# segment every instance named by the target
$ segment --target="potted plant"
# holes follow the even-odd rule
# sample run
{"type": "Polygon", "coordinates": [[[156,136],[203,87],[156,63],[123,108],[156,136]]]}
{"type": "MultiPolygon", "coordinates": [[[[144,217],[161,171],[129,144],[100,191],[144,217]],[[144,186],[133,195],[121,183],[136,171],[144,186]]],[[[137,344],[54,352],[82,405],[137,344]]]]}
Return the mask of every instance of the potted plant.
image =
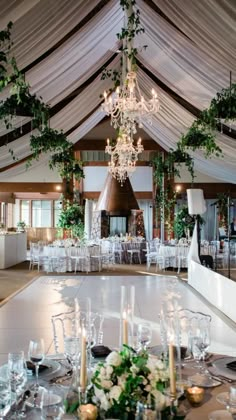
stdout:
{"type": "Polygon", "coordinates": [[[68,199],[63,204],[63,208],[60,214],[58,224],[57,226],[64,229],[69,231],[72,235],[78,238],[83,238],[84,230],[84,225],[83,221],[84,217],[82,208],[79,204],[75,203],[71,203],[68,199]]]}
{"type": "MultiPolygon", "coordinates": [[[[175,237],[178,239],[189,236],[191,237],[192,235],[195,224],[195,218],[188,213],[188,206],[184,206],[179,209],[175,215],[174,223],[174,227],[175,237]]],[[[201,216],[197,215],[200,225],[201,225],[205,223],[204,219],[201,216]]]]}
{"type": "Polygon", "coordinates": [[[26,224],[24,221],[18,221],[17,224],[17,231],[20,232],[25,232],[26,224]]]}
{"type": "Polygon", "coordinates": [[[214,127],[216,126],[217,122],[231,122],[236,120],[236,83],[231,85],[227,88],[223,88],[219,93],[218,91],[216,95],[211,101],[209,108],[203,111],[201,118],[205,123],[214,127]]]}

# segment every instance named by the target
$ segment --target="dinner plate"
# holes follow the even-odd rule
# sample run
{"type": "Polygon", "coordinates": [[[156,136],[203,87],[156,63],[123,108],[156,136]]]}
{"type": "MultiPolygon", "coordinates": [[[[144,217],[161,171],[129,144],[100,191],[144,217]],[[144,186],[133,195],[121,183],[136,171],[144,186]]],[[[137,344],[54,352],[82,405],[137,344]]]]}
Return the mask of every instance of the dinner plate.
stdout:
{"type": "Polygon", "coordinates": [[[236,358],[234,357],[226,357],[215,360],[213,363],[212,362],[214,372],[217,376],[217,373],[226,377],[233,380],[236,380],[236,372],[228,368],[227,367],[226,365],[231,362],[236,361],[236,358]]]}
{"type": "Polygon", "coordinates": [[[209,413],[208,418],[210,420],[232,420],[232,415],[226,410],[217,410],[215,411],[211,411],[213,412],[209,413]]]}
{"type": "MultiPolygon", "coordinates": [[[[54,360],[50,359],[44,359],[43,363],[42,364],[47,367],[47,368],[41,371],[41,373],[39,370],[39,377],[44,378],[46,378],[52,375],[53,375],[61,369],[61,367],[60,363],[54,360]]],[[[36,376],[32,374],[32,377],[36,376]]]]}
{"type": "Polygon", "coordinates": [[[216,397],[217,402],[219,402],[221,404],[226,406],[228,404],[229,400],[229,392],[223,392],[219,393],[216,397]]]}
{"type": "Polygon", "coordinates": [[[192,383],[192,385],[199,386],[205,388],[209,388],[216,387],[222,384],[222,382],[214,379],[209,376],[205,375],[202,375],[198,373],[188,378],[192,383]]]}

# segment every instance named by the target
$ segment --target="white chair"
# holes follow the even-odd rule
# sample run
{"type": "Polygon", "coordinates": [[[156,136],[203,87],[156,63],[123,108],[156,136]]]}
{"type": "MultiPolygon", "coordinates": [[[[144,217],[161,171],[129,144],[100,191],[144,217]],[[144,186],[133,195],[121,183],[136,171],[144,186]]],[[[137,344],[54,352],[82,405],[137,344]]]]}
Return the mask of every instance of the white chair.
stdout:
{"type": "Polygon", "coordinates": [[[81,326],[84,325],[87,333],[91,338],[89,341],[91,346],[97,344],[103,344],[103,325],[104,319],[103,315],[93,312],[76,312],[74,309],[69,311],[54,315],[51,318],[52,325],[53,331],[53,341],[55,352],[56,353],[64,352],[64,342],[66,337],[76,337],[80,336],[81,326]]]}
{"type": "Polygon", "coordinates": [[[34,243],[30,242],[30,259],[29,270],[34,269],[34,267],[38,267],[37,268],[39,272],[40,266],[39,251],[39,247],[38,243],[34,243]]]}
{"type": "Polygon", "coordinates": [[[140,264],[141,264],[141,242],[131,242],[127,251],[127,252],[129,256],[129,261],[131,265],[133,262],[133,256],[135,259],[135,255],[137,257],[140,264]]]}
{"type": "Polygon", "coordinates": [[[91,265],[92,267],[94,262],[98,268],[99,272],[102,270],[102,265],[103,259],[102,250],[100,245],[97,245],[90,247],[90,253],[91,265]]]}
{"type": "Polygon", "coordinates": [[[76,274],[77,270],[82,271],[86,271],[87,273],[91,271],[90,256],[88,247],[85,245],[86,246],[80,245],[82,246],[72,248],[71,251],[71,259],[74,260],[74,271],[76,274]]]}
{"type": "Polygon", "coordinates": [[[112,250],[112,242],[108,240],[102,240],[100,244],[101,244],[102,263],[102,264],[108,268],[112,267],[115,263],[115,259],[114,254],[112,250]]]}
{"type": "Polygon", "coordinates": [[[114,241],[113,243],[112,252],[114,257],[114,261],[118,261],[116,260],[119,259],[119,263],[122,264],[123,260],[124,252],[125,252],[123,248],[122,247],[122,243],[119,241],[114,241]]]}
{"type": "Polygon", "coordinates": [[[181,268],[184,267],[186,268],[188,263],[188,260],[189,246],[183,245],[178,245],[176,248],[177,254],[176,252],[177,258],[177,263],[178,273],[180,273],[181,268]]]}
{"type": "Polygon", "coordinates": [[[170,247],[169,246],[161,245],[160,244],[159,249],[157,263],[156,270],[157,270],[159,266],[159,269],[164,270],[170,266],[170,259],[173,255],[173,254],[171,255],[170,247]]]}
{"type": "Polygon", "coordinates": [[[146,245],[146,263],[147,269],[150,269],[151,264],[157,264],[158,257],[158,253],[156,247],[154,246],[152,241],[148,242],[147,240],[146,245]]]}
{"type": "Polygon", "coordinates": [[[44,268],[48,263],[48,258],[46,254],[45,253],[45,249],[44,245],[40,242],[35,243],[31,242],[30,245],[30,259],[29,270],[34,269],[32,268],[37,267],[39,272],[41,267],[44,268]]]}

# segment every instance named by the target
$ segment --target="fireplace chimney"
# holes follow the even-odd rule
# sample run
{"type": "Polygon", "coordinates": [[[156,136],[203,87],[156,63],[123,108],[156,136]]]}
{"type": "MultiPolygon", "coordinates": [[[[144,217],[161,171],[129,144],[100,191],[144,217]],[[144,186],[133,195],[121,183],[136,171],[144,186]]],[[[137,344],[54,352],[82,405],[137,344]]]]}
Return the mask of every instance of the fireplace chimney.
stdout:
{"type": "Polygon", "coordinates": [[[96,209],[96,211],[102,211],[104,210],[113,216],[131,215],[131,210],[139,210],[139,207],[131,185],[129,177],[128,179],[127,177],[122,186],[112,175],[108,174],[102,191],[100,194],[96,209]]]}

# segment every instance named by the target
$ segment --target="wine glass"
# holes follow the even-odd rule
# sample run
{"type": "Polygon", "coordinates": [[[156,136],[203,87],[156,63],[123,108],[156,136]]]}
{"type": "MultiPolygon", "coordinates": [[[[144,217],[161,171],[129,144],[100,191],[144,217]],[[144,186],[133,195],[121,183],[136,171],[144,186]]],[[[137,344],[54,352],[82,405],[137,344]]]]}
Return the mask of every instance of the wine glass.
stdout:
{"type": "Polygon", "coordinates": [[[31,340],[29,344],[29,348],[28,355],[29,359],[35,366],[35,371],[36,377],[35,388],[38,389],[39,387],[38,377],[39,369],[39,365],[42,364],[43,361],[45,357],[45,351],[44,340],[42,339],[38,339],[40,340],[31,340]]]}
{"type": "Polygon", "coordinates": [[[146,350],[148,345],[151,343],[152,335],[152,331],[150,323],[146,322],[147,323],[142,323],[138,325],[137,341],[139,349],[141,349],[146,350]]]}

